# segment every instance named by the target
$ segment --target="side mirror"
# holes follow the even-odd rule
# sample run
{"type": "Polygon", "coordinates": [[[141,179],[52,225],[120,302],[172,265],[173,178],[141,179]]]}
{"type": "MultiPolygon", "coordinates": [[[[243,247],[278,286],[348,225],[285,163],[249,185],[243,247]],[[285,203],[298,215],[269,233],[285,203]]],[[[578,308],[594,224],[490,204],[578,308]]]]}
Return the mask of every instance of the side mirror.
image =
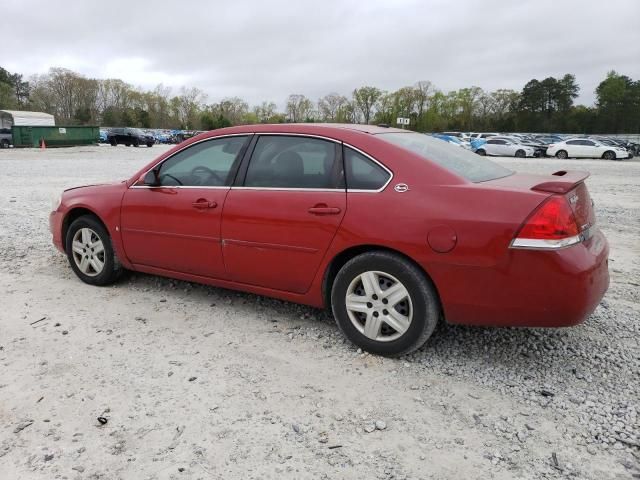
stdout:
{"type": "Polygon", "coordinates": [[[159,180],[158,179],[156,170],[152,170],[147,172],[144,176],[143,180],[143,184],[147,186],[159,186],[160,184],[159,180]]]}

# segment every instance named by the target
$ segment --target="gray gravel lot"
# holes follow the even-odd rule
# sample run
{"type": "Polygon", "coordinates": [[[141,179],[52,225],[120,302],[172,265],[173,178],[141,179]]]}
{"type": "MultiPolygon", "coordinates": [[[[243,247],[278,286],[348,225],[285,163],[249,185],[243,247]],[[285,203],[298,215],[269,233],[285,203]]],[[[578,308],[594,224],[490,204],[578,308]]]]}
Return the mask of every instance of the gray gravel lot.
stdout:
{"type": "Polygon", "coordinates": [[[386,359],[362,353],[344,340],[328,313],[267,298],[134,273],[113,287],[97,288],[81,283],[51,244],[48,223],[51,196],[66,187],[127,177],[166,148],[97,147],[37,150],[0,150],[0,479],[90,478],[95,479],[325,478],[436,479],[640,478],[640,161],[497,159],[499,163],[518,171],[549,173],[561,169],[589,170],[588,186],[596,205],[599,224],[611,243],[611,287],[601,305],[583,325],[567,329],[488,329],[442,325],[423,349],[402,359],[386,359]]]}

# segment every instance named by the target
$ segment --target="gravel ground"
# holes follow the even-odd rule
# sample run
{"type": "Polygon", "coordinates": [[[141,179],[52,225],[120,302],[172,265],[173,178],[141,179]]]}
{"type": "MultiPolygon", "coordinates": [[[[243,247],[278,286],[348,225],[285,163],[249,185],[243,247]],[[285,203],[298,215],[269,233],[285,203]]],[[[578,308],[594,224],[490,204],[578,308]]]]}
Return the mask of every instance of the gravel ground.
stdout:
{"type": "Polygon", "coordinates": [[[81,283],[51,244],[47,220],[51,196],[68,186],[125,178],[165,148],[156,148],[96,147],[37,150],[0,150],[0,300],[0,477],[10,479],[186,479],[251,478],[510,479],[572,478],[581,479],[640,478],[640,194],[640,161],[608,162],[599,160],[497,159],[500,163],[518,171],[549,172],[565,168],[591,171],[589,187],[596,205],[598,222],[611,243],[611,287],[601,305],[583,325],[567,329],[486,329],[442,325],[423,349],[402,359],[385,359],[360,352],[342,338],[329,313],[267,298],[134,273],[115,286],[100,289],[81,283]]]}

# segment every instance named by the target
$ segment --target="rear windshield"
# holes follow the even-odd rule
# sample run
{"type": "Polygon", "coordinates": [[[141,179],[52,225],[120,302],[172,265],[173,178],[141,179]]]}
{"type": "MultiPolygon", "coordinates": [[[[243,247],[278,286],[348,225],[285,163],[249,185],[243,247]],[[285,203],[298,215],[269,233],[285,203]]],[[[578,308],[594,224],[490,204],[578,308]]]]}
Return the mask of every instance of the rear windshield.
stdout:
{"type": "Polygon", "coordinates": [[[472,182],[482,182],[512,175],[512,171],[494,163],[464,148],[452,145],[439,139],[422,134],[411,132],[402,133],[392,132],[379,134],[380,138],[418,154],[423,157],[472,182]]]}

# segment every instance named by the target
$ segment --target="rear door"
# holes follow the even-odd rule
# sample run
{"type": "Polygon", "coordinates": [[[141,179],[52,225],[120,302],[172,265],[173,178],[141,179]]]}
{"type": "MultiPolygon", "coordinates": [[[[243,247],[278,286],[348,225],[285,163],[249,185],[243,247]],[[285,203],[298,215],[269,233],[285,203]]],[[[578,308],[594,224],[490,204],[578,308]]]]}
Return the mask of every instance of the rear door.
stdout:
{"type": "Polygon", "coordinates": [[[216,278],[224,278],[226,274],[223,263],[220,239],[220,228],[223,205],[239,163],[242,149],[248,142],[248,136],[228,136],[195,143],[168,158],[153,169],[159,182],[158,186],[136,184],[127,190],[123,199],[121,213],[121,231],[125,252],[132,263],[177,272],[216,278]]]}
{"type": "Polygon", "coordinates": [[[577,158],[582,157],[585,155],[584,151],[584,147],[581,140],[570,140],[566,142],[566,146],[569,157],[575,157],[577,158]]]}
{"type": "Polygon", "coordinates": [[[601,155],[598,148],[597,149],[596,143],[590,140],[581,140],[583,151],[583,156],[590,158],[599,158],[601,155]]]}
{"type": "Polygon", "coordinates": [[[490,155],[494,155],[498,156],[503,155],[504,145],[504,140],[500,140],[498,139],[494,140],[489,138],[486,143],[486,152],[490,155]]]}
{"type": "Polygon", "coordinates": [[[237,282],[301,294],[308,290],[322,260],[343,218],[346,207],[346,196],[340,144],[331,140],[301,135],[259,135],[254,142],[249,160],[244,162],[238,177],[237,185],[232,188],[226,199],[222,221],[223,257],[229,278],[237,282]]]}

